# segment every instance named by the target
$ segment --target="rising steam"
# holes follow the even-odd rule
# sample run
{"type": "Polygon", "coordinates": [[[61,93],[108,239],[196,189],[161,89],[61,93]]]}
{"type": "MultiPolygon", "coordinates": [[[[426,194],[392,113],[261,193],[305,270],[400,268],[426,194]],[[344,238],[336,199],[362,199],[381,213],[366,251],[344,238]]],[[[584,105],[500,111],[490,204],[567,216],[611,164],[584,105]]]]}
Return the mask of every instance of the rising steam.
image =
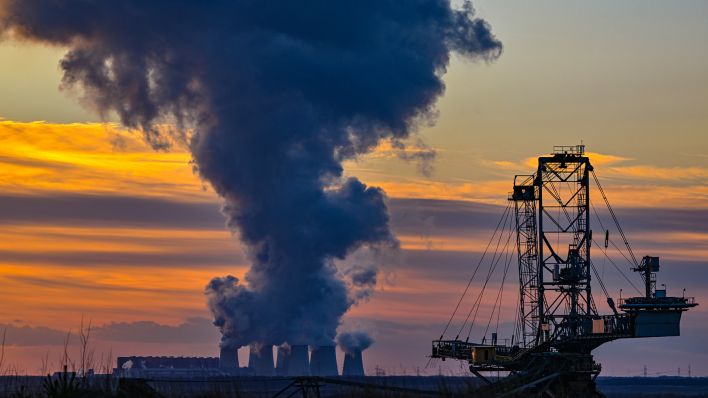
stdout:
{"type": "Polygon", "coordinates": [[[358,350],[363,351],[369,348],[374,342],[373,338],[365,331],[352,331],[350,332],[345,332],[338,334],[336,339],[337,343],[344,352],[353,355],[358,350]]]}
{"type": "MultiPolygon", "coordinates": [[[[80,90],[87,104],[103,115],[117,114],[124,125],[144,131],[146,139],[156,148],[167,149],[172,142],[183,141],[191,149],[196,171],[222,197],[229,227],[241,238],[253,263],[243,282],[232,276],[213,279],[206,288],[208,303],[226,345],[238,347],[251,343],[332,344],[341,317],[355,301],[333,262],[366,245],[396,245],[389,223],[384,193],[353,178],[342,179],[342,162],[373,150],[383,139],[398,145],[414,132],[419,122],[433,117],[435,101],[444,91],[443,77],[452,51],[469,58],[491,60],[500,54],[501,46],[483,20],[476,18],[468,1],[459,11],[452,8],[448,0],[266,1],[242,0],[118,0],[0,0],[0,30],[25,39],[67,47],[68,51],[61,63],[64,87],[80,90]]],[[[368,284],[376,275],[364,274],[354,276],[353,283],[368,284]]]]}

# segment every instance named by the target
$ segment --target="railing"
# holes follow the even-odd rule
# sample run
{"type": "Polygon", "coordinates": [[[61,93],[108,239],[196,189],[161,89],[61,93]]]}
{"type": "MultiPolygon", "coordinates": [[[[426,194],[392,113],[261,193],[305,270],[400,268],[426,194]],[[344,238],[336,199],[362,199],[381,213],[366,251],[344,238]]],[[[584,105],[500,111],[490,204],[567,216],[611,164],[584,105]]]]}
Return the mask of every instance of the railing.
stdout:
{"type": "Polygon", "coordinates": [[[576,145],[574,146],[554,146],[553,149],[553,154],[566,154],[564,153],[575,155],[582,155],[584,154],[585,146],[583,145],[576,145]]]}
{"type": "Polygon", "coordinates": [[[534,185],[535,175],[515,175],[514,180],[514,186],[532,186],[534,185]]]}
{"type": "Polygon", "coordinates": [[[450,358],[464,360],[471,360],[472,348],[474,344],[456,340],[437,340],[433,341],[432,352],[432,358],[450,358]]]}
{"type": "Polygon", "coordinates": [[[516,175],[514,179],[514,183],[513,190],[509,195],[508,200],[535,200],[536,192],[536,188],[534,184],[535,179],[535,175],[516,175]]]}
{"type": "Polygon", "coordinates": [[[574,333],[567,325],[559,324],[560,329],[557,337],[559,341],[564,342],[576,339],[605,338],[614,338],[620,336],[631,336],[633,333],[633,317],[628,314],[620,314],[616,315],[606,315],[592,318],[590,317],[584,318],[574,333]],[[597,322],[601,323],[599,328],[597,322]]]}
{"type": "Polygon", "coordinates": [[[632,297],[628,298],[622,298],[618,300],[620,306],[627,305],[648,305],[646,306],[659,305],[667,306],[676,305],[680,306],[684,305],[688,305],[692,306],[696,304],[695,301],[695,297],[654,297],[650,298],[644,297],[632,297]]]}
{"type": "Polygon", "coordinates": [[[618,315],[607,315],[600,317],[603,321],[604,325],[604,330],[602,334],[617,335],[632,335],[632,318],[627,314],[620,314],[618,315]]]}
{"type": "Polygon", "coordinates": [[[518,353],[521,350],[519,346],[495,345],[487,345],[475,343],[471,343],[458,340],[437,340],[432,342],[432,358],[448,358],[468,361],[472,360],[472,354],[474,347],[494,347],[496,355],[508,357],[512,357],[518,353]]]}

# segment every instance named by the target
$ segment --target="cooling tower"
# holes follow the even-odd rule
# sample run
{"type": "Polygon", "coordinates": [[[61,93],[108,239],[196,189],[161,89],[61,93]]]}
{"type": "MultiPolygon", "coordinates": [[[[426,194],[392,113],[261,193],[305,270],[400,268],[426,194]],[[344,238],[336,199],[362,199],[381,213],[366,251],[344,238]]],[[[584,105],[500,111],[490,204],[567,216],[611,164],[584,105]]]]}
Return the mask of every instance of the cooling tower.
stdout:
{"type": "Polygon", "coordinates": [[[335,346],[333,345],[326,345],[328,346],[312,347],[312,352],[310,364],[310,368],[312,376],[337,376],[338,374],[336,359],[335,346]]]}
{"type": "Polygon", "coordinates": [[[219,368],[230,369],[237,369],[239,366],[237,348],[233,347],[221,347],[220,351],[219,362],[219,368]]]}
{"type": "Polygon", "coordinates": [[[310,364],[308,356],[308,345],[292,345],[289,358],[287,376],[310,376],[310,364]]]}
{"type": "Polygon", "coordinates": [[[290,347],[285,345],[280,345],[282,346],[278,346],[277,353],[277,357],[275,371],[276,376],[287,376],[289,367],[290,359],[290,347]]]}
{"type": "Polygon", "coordinates": [[[260,350],[256,345],[250,345],[249,362],[248,366],[256,375],[267,376],[272,376],[274,373],[274,367],[272,345],[266,345],[268,344],[260,346],[260,350]]]}
{"type": "Polygon", "coordinates": [[[342,374],[344,376],[365,376],[364,371],[362,355],[362,351],[360,349],[356,349],[351,353],[345,353],[342,374]]]}

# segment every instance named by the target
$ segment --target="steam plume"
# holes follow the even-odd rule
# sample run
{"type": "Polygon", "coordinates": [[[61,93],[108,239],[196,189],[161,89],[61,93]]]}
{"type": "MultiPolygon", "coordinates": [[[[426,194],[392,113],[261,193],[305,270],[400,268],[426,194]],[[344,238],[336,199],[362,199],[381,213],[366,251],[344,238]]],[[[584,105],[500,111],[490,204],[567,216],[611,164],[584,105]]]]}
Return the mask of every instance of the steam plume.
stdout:
{"type": "Polygon", "coordinates": [[[344,352],[353,355],[358,350],[363,351],[369,348],[374,342],[373,338],[365,331],[353,331],[349,332],[344,332],[337,335],[337,343],[344,352]]]}
{"type": "Polygon", "coordinates": [[[238,0],[0,0],[0,29],[25,39],[67,47],[68,51],[61,63],[64,87],[78,89],[87,104],[103,115],[116,114],[125,126],[141,129],[154,148],[165,149],[176,140],[189,144],[197,173],[223,198],[227,222],[248,249],[253,264],[243,283],[233,276],[213,279],[206,288],[208,303],[227,346],[243,346],[253,342],[268,344],[321,344],[333,341],[340,318],[354,302],[332,263],[364,245],[396,245],[390,229],[384,193],[353,178],[342,180],[342,162],[372,150],[382,139],[401,144],[416,128],[418,122],[434,117],[434,104],[445,88],[441,79],[453,50],[469,58],[490,60],[500,55],[501,47],[484,21],[476,18],[469,2],[460,10],[453,10],[448,0],[268,1],[238,0]],[[172,124],[174,130],[159,127],[172,124]]]}

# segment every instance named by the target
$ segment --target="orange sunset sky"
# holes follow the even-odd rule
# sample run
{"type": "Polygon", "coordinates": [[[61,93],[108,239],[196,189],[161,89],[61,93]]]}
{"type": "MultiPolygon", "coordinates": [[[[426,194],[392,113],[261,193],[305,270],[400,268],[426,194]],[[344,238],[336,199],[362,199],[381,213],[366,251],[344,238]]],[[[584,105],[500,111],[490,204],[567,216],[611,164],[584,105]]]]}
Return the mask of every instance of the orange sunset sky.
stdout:
{"type": "MultiPolygon", "coordinates": [[[[494,63],[474,63],[454,58],[446,76],[447,92],[439,102],[437,124],[422,127],[407,150],[435,149],[437,156],[430,173],[422,173],[418,163],[403,161],[396,148],[384,142],[374,152],[346,164],[344,172],[387,191],[393,228],[402,244],[400,250],[381,257],[384,272],[372,297],[351,309],[344,323],[369,329],[377,342],[365,353],[367,369],[378,365],[391,373],[461,373],[456,364],[425,369],[430,340],[437,338],[506,204],[514,174],[533,172],[535,157],[549,152],[554,145],[584,144],[637,254],[662,256],[660,279],[674,295],[685,289],[702,304],[684,316],[681,338],[614,342],[595,351],[606,375],[639,375],[645,362],[653,373],[672,374],[691,363],[694,375],[708,375],[708,345],[702,337],[708,332],[708,116],[708,3],[697,1],[674,3],[654,1],[594,2],[592,6],[579,2],[498,2],[478,0],[474,5],[504,43],[504,54],[494,63]]],[[[113,116],[104,120],[81,106],[76,94],[58,88],[62,76],[57,64],[66,49],[21,43],[7,37],[0,45],[0,322],[7,329],[4,364],[32,374],[42,370],[43,358],[58,364],[66,332],[77,329],[82,317],[93,324],[96,356],[139,355],[217,355],[219,335],[207,311],[203,289],[212,276],[231,274],[242,277],[249,265],[238,239],[225,228],[218,195],[193,173],[188,150],[178,147],[158,153],[143,142],[140,133],[121,127],[113,116]]],[[[513,322],[517,305],[514,274],[502,300],[502,326],[513,322]]],[[[602,272],[611,295],[632,289],[613,268],[604,262],[602,272]]],[[[487,296],[483,311],[489,311],[495,297],[487,296]]]]}

